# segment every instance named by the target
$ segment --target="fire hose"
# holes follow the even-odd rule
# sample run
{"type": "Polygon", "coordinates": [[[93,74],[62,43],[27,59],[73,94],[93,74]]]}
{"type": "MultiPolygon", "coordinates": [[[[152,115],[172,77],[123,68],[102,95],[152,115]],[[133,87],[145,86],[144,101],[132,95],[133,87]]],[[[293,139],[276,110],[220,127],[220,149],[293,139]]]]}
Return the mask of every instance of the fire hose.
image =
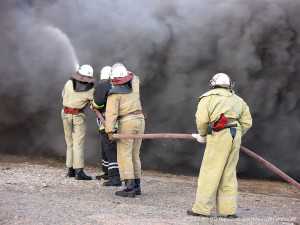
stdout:
{"type": "MultiPolygon", "coordinates": [[[[113,134],[113,139],[187,139],[196,140],[194,134],[174,133],[153,133],[151,134],[113,134]]],[[[293,185],[300,190],[300,183],[299,183],[294,179],[285,173],[277,167],[257,154],[253,151],[248,148],[241,146],[241,152],[245,153],[245,154],[254,159],[264,166],[269,170],[280,177],[287,182],[292,185],[293,185]]],[[[200,140],[201,143],[205,143],[205,140],[200,140]]]]}

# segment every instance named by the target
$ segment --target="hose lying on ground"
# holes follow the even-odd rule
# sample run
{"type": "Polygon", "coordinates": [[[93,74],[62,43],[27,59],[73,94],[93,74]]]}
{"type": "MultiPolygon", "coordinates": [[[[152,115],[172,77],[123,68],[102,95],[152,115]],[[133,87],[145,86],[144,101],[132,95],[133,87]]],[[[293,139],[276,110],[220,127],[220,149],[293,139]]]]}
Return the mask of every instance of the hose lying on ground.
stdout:
{"type": "MultiPolygon", "coordinates": [[[[175,133],[154,133],[150,134],[113,134],[113,139],[188,139],[197,140],[191,135],[193,134],[175,133]]],[[[269,170],[277,175],[290,184],[295,186],[296,187],[300,190],[300,184],[281,170],[271,163],[249,149],[243,146],[241,146],[241,151],[247,155],[254,159],[264,166],[269,170]]],[[[205,143],[204,141],[201,143],[205,143]]]]}

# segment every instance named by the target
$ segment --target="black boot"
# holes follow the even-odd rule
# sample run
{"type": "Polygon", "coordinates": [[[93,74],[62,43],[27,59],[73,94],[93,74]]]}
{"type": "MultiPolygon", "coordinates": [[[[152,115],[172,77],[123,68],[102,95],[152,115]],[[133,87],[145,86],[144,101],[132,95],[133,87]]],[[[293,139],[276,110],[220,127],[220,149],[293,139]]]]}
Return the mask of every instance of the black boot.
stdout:
{"type": "Polygon", "coordinates": [[[110,180],[105,182],[104,181],[103,186],[121,186],[122,184],[120,180],[120,177],[118,176],[112,176],[114,177],[110,177],[109,179],[110,180]]]}
{"type": "Polygon", "coordinates": [[[137,195],[141,195],[141,188],[140,183],[140,179],[135,179],[135,194],[137,195]]]}
{"type": "Polygon", "coordinates": [[[196,213],[191,210],[187,210],[187,215],[200,217],[204,217],[209,218],[210,216],[211,215],[207,215],[196,213]]]}
{"type": "Polygon", "coordinates": [[[92,180],[92,179],[91,177],[86,175],[82,168],[78,168],[80,169],[75,169],[75,179],[78,180],[92,180]]]}
{"type": "Polygon", "coordinates": [[[126,188],[124,190],[115,192],[115,195],[123,197],[133,197],[131,198],[135,197],[136,193],[135,192],[135,181],[132,179],[128,180],[125,180],[125,182],[126,188]]]}
{"type": "Polygon", "coordinates": [[[74,171],[73,167],[69,167],[68,170],[67,174],[65,175],[68,177],[75,177],[75,169],[74,171]]]}
{"type": "Polygon", "coordinates": [[[229,219],[235,219],[239,217],[235,214],[230,214],[232,215],[228,215],[224,216],[225,215],[221,216],[221,217],[229,219]]]}

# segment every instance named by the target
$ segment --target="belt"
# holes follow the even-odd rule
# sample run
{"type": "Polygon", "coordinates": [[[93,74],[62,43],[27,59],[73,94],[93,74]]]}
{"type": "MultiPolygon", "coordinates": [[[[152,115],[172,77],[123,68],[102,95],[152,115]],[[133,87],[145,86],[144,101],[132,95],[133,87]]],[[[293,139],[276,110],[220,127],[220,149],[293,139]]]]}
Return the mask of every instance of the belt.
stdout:
{"type": "Polygon", "coordinates": [[[235,138],[237,130],[236,131],[237,124],[227,124],[229,125],[224,125],[226,126],[222,129],[217,131],[214,131],[211,126],[212,125],[208,125],[208,130],[207,134],[210,135],[212,135],[213,130],[214,132],[216,132],[229,128],[230,130],[231,135],[233,139],[235,138]]]}
{"type": "Polygon", "coordinates": [[[119,116],[118,119],[121,119],[127,116],[134,115],[143,115],[143,111],[141,110],[137,110],[132,112],[131,112],[125,115],[119,116]]]}
{"type": "Polygon", "coordinates": [[[226,125],[222,128],[218,130],[214,130],[213,127],[213,125],[211,124],[208,125],[208,130],[207,134],[210,134],[208,135],[212,134],[213,131],[216,132],[229,128],[236,128],[237,126],[237,124],[228,124],[226,125]]]}
{"type": "Polygon", "coordinates": [[[77,115],[78,114],[82,112],[82,109],[78,109],[74,108],[64,107],[63,110],[64,108],[64,113],[67,114],[77,115]]]}

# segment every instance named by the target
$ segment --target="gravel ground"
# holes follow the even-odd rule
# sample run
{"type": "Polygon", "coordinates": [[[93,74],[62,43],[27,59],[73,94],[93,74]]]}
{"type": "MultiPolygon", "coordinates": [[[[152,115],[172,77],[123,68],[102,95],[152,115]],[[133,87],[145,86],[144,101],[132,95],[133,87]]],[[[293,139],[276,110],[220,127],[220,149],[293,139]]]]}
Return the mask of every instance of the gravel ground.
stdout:
{"type": "MultiPolygon", "coordinates": [[[[211,218],[199,218],[186,215],[186,210],[190,208],[194,200],[195,196],[197,177],[178,176],[148,171],[144,172],[142,183],[142,195],[134,199],[117,197],[113,194],[119,188],[103,187],[102,182],[97,180],[87,181],[77,181],[71,178],[65,178],[64,164],[44,159],[35,160],[23,157],[0,155],[0,225],[25,224],[31,225],[48,224],[63,225],[76,224],[101,224],[105,225],[126,224],[130,225],[167,224],[253,224],[257,225],[278,224],[299,224],[300,208],[300,192],[286,184],[278,182],[247,180],[239,180],[240,188],[238,219],[222,219],[215,216],[211,218]]],[[[97,172],[96,168],[90,167],[86,169],[87,173],[95,176],[97,172]]]]}

